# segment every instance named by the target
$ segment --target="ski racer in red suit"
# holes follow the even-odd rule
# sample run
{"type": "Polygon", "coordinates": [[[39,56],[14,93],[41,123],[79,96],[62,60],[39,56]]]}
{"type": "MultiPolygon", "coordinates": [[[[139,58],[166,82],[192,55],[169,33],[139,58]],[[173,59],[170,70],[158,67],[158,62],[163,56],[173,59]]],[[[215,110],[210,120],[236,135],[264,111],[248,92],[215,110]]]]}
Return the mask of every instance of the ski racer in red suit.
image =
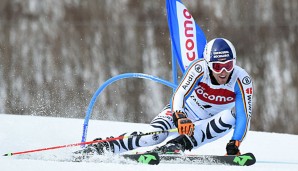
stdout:
{"type": "MultiPolygon", "coordinates": [[[[240,145],[246,136],[250,126],[250,121],[252,113],[252,104],[253,88],[251,78],[245,70],[236,65],[236,52],[234,47],[231,42],[223,38],[216,38],[207,43],[203,55],[205,59],[199,59],[193,62],[187,69],[171,100],[170,104],[164,108],[162,112],[154,118],[150,124],[148,131],[158,131],[178,128],[178,132],[157,134],[107,142],[90,145],[85,148],[81,153],[102,154],[107,151],[115,153],[119,153],[135,149],[139,147],[152,146],[164,142],[168,136],[175,137],[163,145],[152,150],[161,153],[182,153],[186,150],[197,148],[205,144],[216,140],[226,135],[233,129],[233,134],[226,146],[226,155],[240,155],[240,145]]],[[[130,135],[137,134],[139,132],[134,132],[130,135]]],[[[129,135],[128,132],[122,135],[129,135]]]]}

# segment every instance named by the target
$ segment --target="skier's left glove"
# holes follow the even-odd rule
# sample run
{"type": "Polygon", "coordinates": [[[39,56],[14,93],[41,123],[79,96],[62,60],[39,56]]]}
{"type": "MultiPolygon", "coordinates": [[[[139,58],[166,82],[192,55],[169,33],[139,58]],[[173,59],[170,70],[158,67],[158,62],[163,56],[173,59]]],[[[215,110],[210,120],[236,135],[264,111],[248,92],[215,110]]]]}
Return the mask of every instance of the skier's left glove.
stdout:
{"type": "Polygon", "coordinates": [[[240,141],[236,140],[230,140],[229,143],[227,143],[226,147],[227,155],[239,155],[241,154],[239,149],[240,143],[240,141]]]}
{"type": "Polygon", "coordinates": [[[178,129],[178,133],[181,134],[187,134],[188,136],[192,136],[194,132],[194,125],[190,119],[188,119],[185,113],[181,111],[177,111],[173,113],[173,120],[175,125],[178,129]]]}

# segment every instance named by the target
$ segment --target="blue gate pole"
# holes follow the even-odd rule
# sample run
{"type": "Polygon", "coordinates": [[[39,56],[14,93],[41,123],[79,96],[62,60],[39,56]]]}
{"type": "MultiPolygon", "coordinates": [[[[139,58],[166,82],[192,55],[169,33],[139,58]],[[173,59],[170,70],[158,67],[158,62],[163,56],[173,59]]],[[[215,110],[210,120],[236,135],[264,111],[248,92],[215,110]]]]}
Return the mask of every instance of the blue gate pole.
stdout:
{"type": "MultiPolygon", "coordinates": [[[[128,78],[141,78],[151,80],[165,85],[170,87],[174,89],[176,88],[176,84],[174,84],[170,82],[157,77],[141,73],[124,73],[126,74],[121,74],[111,78],[105,82],[104,82],[102,86],[100,86],[93,96],[89,104],[86,114],[83,126],[83,132],[81,142],[86,142],[87,133],[89,120],[92,112],[92,110],[97,98],[104,89],[109,85],[118,80],[128,78]]],[[[84,146],[83,144],[82,146],[84,146]]]]}

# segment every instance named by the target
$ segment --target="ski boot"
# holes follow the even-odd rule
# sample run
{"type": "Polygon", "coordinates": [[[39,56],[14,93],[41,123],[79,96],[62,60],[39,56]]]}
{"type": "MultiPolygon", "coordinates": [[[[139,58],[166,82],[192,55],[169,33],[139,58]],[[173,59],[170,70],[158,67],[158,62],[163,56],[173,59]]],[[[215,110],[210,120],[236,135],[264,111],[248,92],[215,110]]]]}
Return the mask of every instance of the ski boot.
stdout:
{"type": "Polygon", "coordinates": [[[196,147],[197,143],[193,136],[183,135],[181,135],[169,141],[164,145],[160,147],[158,147],[152,150],[153,151],[158,153],[159,154],[179,154],[183,155],[185,150],[191,150],[195,145],[196,147]]]}
{"type": "Polygon", "coordinates": [[[181,144],[175,143],[168,143],[160,147],[157,147],[150,152],[155,152],[159,154],[179,154],[183,155],[185,150],[185,149],[181,144]]]}
{"type": "MultiPolygon", "coordinates": [[[[98,142],[100,143],[92,144],[91,144],[87,146],[83,149],[73,152],[74,156],[74,161],[79,162],[85,159],[89,159],[91,157],[95,155],[103,155],[107,153],[113,153],[114,151],[114,147],[111,143],[107,142],[98,142]]],[[[92,141],[102,140],[101,138],[97,138],[92,141]]]]}

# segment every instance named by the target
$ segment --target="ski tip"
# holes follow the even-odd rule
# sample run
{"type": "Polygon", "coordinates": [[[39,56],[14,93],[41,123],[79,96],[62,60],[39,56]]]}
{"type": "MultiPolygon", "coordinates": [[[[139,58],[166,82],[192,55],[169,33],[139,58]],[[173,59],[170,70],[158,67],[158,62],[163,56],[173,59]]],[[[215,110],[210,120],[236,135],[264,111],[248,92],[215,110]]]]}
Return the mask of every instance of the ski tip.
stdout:
{"type": "Polygon", "coordinates": [[[12,153],[7,153],[2,156],[12,156],[14,154],[12,153]]]}
{"type": "Polygon", "coordinates": [[[254,154],[250,152],[246,153],[241,155],[244,155],[249,156],[255,160],[256,160],[256,158],[254,154]]]}
{"type": "Polygon", "coordinates": [[[250,166],[256,163],[256,158],[253,153],[248,152],[248,153],[243,154],[234,159],[234,162],[238,163],[239,165],[246,166],[250,166]]]}

